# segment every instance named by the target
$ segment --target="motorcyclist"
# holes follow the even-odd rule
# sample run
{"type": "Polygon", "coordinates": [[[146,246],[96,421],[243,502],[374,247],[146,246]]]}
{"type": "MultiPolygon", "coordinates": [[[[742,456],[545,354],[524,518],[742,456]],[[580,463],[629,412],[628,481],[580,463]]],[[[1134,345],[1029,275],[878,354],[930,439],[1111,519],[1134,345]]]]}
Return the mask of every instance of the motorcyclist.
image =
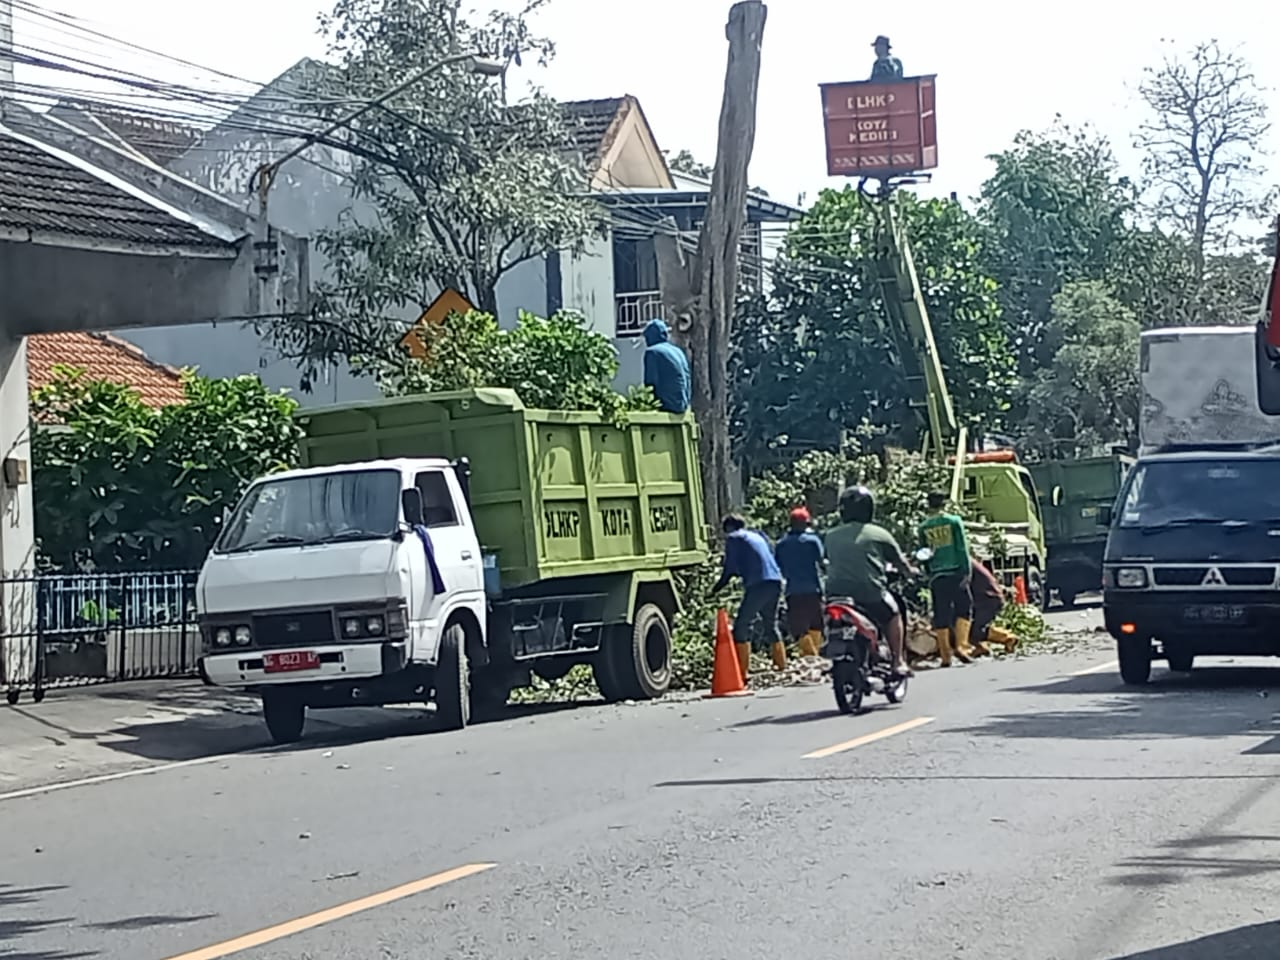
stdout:
{"type": "Polygon", "coordinates": [[[853,486],[842,491],[839,498],[840,524],[826,534],[825,544],[828,561],[827,597],[848,597],[884,631],[892,653],[894,673],[899,676],[912,676],[904,661],[905,618],[889,588],[886,566],[891,565],[904,574],[915,575],[917,571],[903,554],[895,538],[884,528],[874,523],[874,494],[864,486],[853,486]]]}

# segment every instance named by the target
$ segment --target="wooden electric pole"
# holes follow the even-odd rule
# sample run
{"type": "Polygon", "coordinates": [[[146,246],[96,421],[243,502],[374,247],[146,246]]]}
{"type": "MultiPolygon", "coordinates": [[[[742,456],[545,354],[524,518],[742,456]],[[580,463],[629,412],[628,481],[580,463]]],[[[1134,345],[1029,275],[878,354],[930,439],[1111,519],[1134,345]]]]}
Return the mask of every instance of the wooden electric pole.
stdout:
{"type": "Polygon", "coordinates": [[[701,432],[700,466],[708,520],[714,523],[731,508],[728,369],[731,327],[737,294],[740,242],[745,224],[749,166],[754,146],[762,37],[768,11],[762,0],[742,0],[731,7],[726,28],[729,50],[714,169],[696,253],[686,258],[674,229],[656,238],[660,282],[666,307],[675,318],[676,333],[690,354],[693,378],[692,404],[701,432]]]}

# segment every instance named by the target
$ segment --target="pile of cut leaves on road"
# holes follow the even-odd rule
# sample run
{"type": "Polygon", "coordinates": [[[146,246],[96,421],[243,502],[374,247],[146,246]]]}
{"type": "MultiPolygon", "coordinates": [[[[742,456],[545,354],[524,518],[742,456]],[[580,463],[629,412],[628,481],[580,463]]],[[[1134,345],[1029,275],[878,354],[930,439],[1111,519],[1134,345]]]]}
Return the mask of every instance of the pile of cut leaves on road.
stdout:
{"type": "MultiPolygon", "coordinates": [[[[716,613],[722,607],[733,611],[741,597],[729,591],[714,599],[709,592],[719,573],[718,563],[710,563],[704,567],[678,576],[686,607],[673,632],[672,692],[702,691],[710,688],[714,659],[716,613]]],[[[786,670],[776,672],[765,651],[753,652],[748,686],[754,689],[807,685],[826,682],[827,661],[819,657],[801,657],[791,645],[786,670]]],[[[589,666],[574,666],[565,677],[552,682],[534,678],[534,686],[514,691],[512,698],[515,703],[569,702],[599,699],[599,695],[589,666]]],[[[1016,634],[1022,641],[1015,656],[1056,649],[1058,638],[1048,632],[1044,617],[1034,606],[1008,603],[995,622],[1016,634]]],[[[917,612],[911,615],[909,648],[915,653],[914,664],[925,667],[936,662],[936,645],[927,618],[917,612]]]]}
{"type": "MultiPolygon", "coordinates": [[[[802,503],[808,506],[818,527],[834,526],[837,493],[843,487],[860,482],[872,486],[877,495],[876,518],[903,544],[911,544],[926,513],[928,492],[946,487],[947,469],[910,453],[887,460],[865,451],[854,438],[840,452],[810,452],[751,481],[744,512],[750,525],[776,540],[786,529],[791,508],[802,503]]],[[[710,592],[720,575],[721,561],[716,557],[700,567],[675,573],[676,580],[684,608],[673,629],[672,692],[708,690],[713,672],[716,616],[721,608],[733,612],[742,598],[736,587],[715,596],[710,592]]],[[[792,645],[786,670],[777,672],[763,650],[753,654],[748,685],[754,689],[824,682],[828,662],[818,657],[800,658],[792,645]]],[[[596,699],[599,695],[589,666],[577,666],[556,682],[536,679],[533,687],[515,691],[513,701],[521,703],[596,699]]],[[[1021,638],[1020,653],[1044,649],[1048,634],[1043,616],[1035,607],[1009,602],[995,621],[1021,638]]],[[[910,647],[924,666],[931,654],[936,661],[936,647],[927,621],[922,615],[928,600],[918,592],[907,598],[912,610],[910,647]]]]}

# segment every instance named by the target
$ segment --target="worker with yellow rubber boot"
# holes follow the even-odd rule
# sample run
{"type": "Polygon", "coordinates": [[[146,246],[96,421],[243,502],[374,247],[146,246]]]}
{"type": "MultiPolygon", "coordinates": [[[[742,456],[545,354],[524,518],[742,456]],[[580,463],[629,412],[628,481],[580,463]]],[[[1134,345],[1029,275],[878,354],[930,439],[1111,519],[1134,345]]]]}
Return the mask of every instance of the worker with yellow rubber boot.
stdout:
{"type": "Polygon", "coordinates": [[[822,646],[824,613],[822,577],[825,558],[822,540],[810,527],[811,517],[807,507],[801,506],[792,510],[789,515],[790,529],[775,545],[775,559],[784,578],[788,631],[795,640],[801,656],[817,656],[822,646]]]}
{"type": "Polygon", "coordinates": [[[782,577],[775,560],[772,545],[764,534],[747,528],[746,522],[740,515],[732,514],[723,518],[722,527],[725,537],[722,575],[710,592],[714,597],[736,576],[741,579],[744,591],[733,625],[735,646],[744,681],[748,676],[753,633],[759,631],[772,656],[775,669],[779,671],[786,669],[786,649],[777,629],[778,608],[782,586],[782,577]]]}
{"type": "Polygon", "coordinates": [[[979,656],[990,655],[987,640],[1003,645],[1006,653],[1013,653],[1019,642],[1019,638],[1004,628],[994,625],[994,621],[1005,603],[1005,590],[990,569],[974,558],[971,562],[971,594],[973,602],[973,619],[972,642],[975,653],[979,656]]]}
{"type": "Polygon", "coordinates": [[[974,655],[970,642],[972,626],[971,561],[963,522],[960,517],[946,511],[947,494],[934,491],[927,499],[932,514],[920,526],[920,536],[930,553],[925,563],[932,603],[932,624],[937,642],[941,666],[950,668],[953,655],[963,663],[971,663],[974,655]]]}

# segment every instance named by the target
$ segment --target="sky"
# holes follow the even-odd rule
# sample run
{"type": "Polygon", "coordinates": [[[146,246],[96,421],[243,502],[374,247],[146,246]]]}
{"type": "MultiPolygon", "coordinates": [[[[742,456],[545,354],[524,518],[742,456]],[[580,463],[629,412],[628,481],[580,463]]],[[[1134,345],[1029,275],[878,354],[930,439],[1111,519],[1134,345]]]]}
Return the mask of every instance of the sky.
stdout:
{"type": "MultiPolygon", "coordinates": [[[[1059,113],[1071,124],[1090,123],[1112,140],[1127,173],[1139,173],[1130,137],[1141,115],[1134,91],[1144,65],[1158,63],[1164,52],[1211,38],[1240,49],[1255,65],[1271,100],[1279,107],[1280,67],[1265,57],[1264,5],[1256,0],[1220,0],[1212,4],[1179,0],[1080,0],[1053,8],[1008,0],[917,0],[866,14],[868,6],[841,0],[773,0],[764,34],[757,135],[750,179],[780,201],[795,202],[839,181],[826,177],[819,83],[866,79],[872,61],[871,42],[877,33],[889,34],[908,74],[937,73],[939,165],[927,194],[973,196],[991,169],[987,156],[1006,147],[1020,129],[1044,130],[1059,113]]],[[[557,42],[557,57],[548,69],[523,71],[560,100],[632,95],[639,99],[662,149],[687,149],[708,162],[713,157],[727,46],[723,33],[729,0],[647,0],[628,5],[591,0],[553,0],[534,25],[557,42]]],[[[324,56],[323,42],[316,35],[316,16],[326,4],[315,0],[221,0],[216,4],[173,4],[171,0],[17,0],[15,33],[18,44],[81,49],[78,56],[109,51],[112,64],[162,79],[209,83],[210,76],[63,32],[23,8],[32,5],[72,16],[103,33],[255,81],[270,80],[303,56],[324,56]]],[[[1272,182],[1280,182],[1280,158],[1268,158],[1272,182]]],[[[1268,150],[1280,153],[1280,137],[1273,133],[1268,150]]],[[[19,80],[36,77],[20,68],[19,80]]]]}

